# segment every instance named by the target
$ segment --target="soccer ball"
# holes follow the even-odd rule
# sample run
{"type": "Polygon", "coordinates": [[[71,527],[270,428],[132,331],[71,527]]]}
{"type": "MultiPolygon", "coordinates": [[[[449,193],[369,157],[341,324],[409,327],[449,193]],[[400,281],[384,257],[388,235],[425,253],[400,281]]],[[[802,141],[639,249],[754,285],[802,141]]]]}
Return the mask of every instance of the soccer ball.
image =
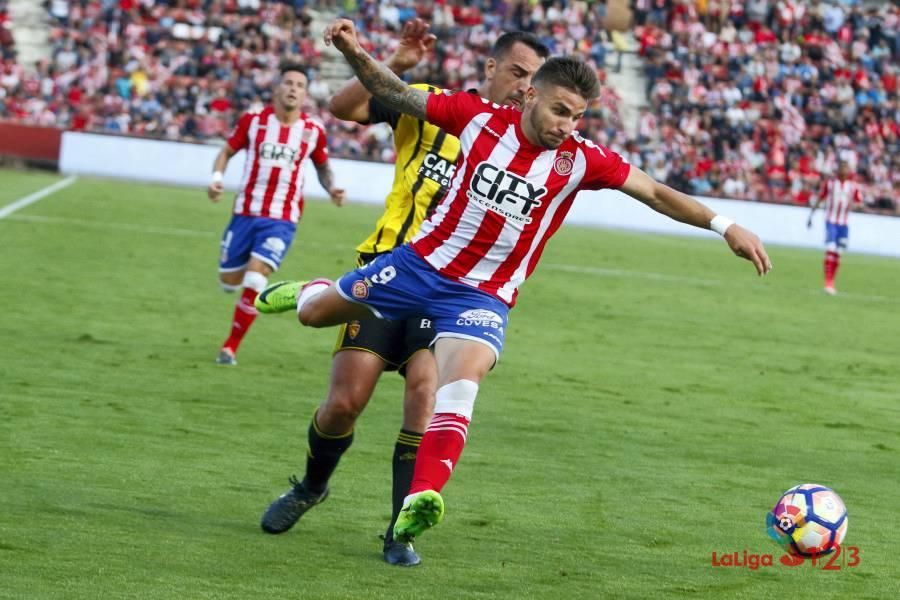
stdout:
{"type": "Polygon", "coordinates": [[[768,534],[785,549],[789,554],[803,556],[823,555],[831,552],[843,542],[848,526],[848,520],[846,508],[841,498],[830,488],[816,484],[802,484],[787,490],[778,501],[767,517],[768,534]]]}

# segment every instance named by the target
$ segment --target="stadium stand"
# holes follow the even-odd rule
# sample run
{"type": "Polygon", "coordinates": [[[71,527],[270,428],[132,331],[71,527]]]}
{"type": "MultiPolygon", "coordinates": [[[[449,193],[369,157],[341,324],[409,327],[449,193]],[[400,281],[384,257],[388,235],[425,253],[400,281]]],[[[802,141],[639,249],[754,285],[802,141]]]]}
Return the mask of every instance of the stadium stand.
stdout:
{"type": "Polygon", "coordinates": [[[7,61],[11,61],[15,59],[14,40],[12,33],[12,23],[8,7],[8,0],[0,0],[0,57],[5,65],[7,61]]]}
{"type": "Polygon", "coordinates": [[[693,193],[806,204],[824,174],[833,173],[839,160],[846,160],[865,185],[867,202],[873,209],[896,210],[900,161],[898,142],[897,66],[900,55],[897,6],[885,3],[867,8],[836,3],[781,1],[775,2],[724,3],[682,2],[668,7],[637,11],[635,34],[646,62],[647,92],[651,108],[643,113],[640,129],[640,159],[655,175],[693,193]]]}
{"type": "MultiPolygon", "coordinates": [[[[434,55],[407,77],[452,88],[473,87],[492,41],[505,29],[534,31],[556,53],[575,54],[592,63],[607,86],[582,123],[582,133],[620,152],[659,179],[695,194],[806,204],[824,174],[832,173],[839,159],[848,160],[866,187],[866,203],[872,211],[900,212],[900,107],[897,96],[897,65],[900,60],[900,13],[894,4],[861,5],[857,2],[794,1],[634,0],[632,26],[628,31],[608,30],[611,23],[622,20],[623,2],[481,0],[324,2],[245,0],[49,0],[46,4],[48,57],[31,68],[15,60],[10,36],[0,27],[3,67],[0,82],[0,118],[62,128],[198,141],[221,140],[241,112],[265,104],[278,61],[298,58],[310,67],[310,108],[323,107],[333,89],[350,74],[346,64],[320,44],[322,26],[340,13],[355,19],[368,49],[381,58],[393,50],[400,23],[415,15],[428,20],[439,39],[434,55]]],[[[328,127],[333,155],[383,161],[394,159],[390,129],[339,122],[320,112],[328,127]]]]}

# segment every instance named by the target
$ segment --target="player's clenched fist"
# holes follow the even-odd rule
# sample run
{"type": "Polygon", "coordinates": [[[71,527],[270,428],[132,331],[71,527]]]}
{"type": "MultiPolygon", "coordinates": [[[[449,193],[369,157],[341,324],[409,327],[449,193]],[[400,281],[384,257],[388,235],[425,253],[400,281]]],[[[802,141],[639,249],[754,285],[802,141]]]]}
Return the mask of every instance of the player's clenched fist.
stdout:
{"type": "Polygon", "coordinates": [[[355,50],[360,48],[357,38],[355,26],[351,20],[347,19],[336,19],[324,29],[324,41],[326,45],[334,45],[335,48],[344,54],[352,54],[355,50]]]}

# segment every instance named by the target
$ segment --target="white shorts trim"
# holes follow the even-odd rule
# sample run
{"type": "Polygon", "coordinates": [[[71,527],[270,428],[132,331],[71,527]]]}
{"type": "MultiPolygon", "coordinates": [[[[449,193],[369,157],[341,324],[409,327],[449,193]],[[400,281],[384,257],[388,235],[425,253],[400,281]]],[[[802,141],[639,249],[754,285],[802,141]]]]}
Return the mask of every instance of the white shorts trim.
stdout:
{"type": "Polygon", "coordinates": [[[229,268],[219,268],[219,273],[228,273],[246,270],[246,268],[250,261],[241,265],[237,267],[229,268]]]}
{"type": "Polygon", "coordinates": [[[437,334],[431,343],[433,347],[437,340],[441,338],[452,338],[468,340],[484,344],[493,350],[495,357],[494,366],[499,362],[500,354],[496,347],[494,345],[487,341],[478,337],[456,332],[442,332],[437,334]]]}
{"type": "Polygon", "coordinates": [[[267,258],[254,252],[251,252],[251,256],[259,260],[267,265],[272,268],[273,272],[277,271],[279,267],[274,263],[267,258]]]}

